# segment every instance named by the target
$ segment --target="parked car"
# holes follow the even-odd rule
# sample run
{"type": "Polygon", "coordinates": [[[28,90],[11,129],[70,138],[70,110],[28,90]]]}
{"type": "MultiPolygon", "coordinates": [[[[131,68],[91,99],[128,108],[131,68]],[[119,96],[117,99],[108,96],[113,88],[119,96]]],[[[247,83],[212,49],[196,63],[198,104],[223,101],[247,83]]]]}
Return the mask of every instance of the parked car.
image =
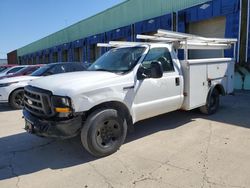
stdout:
{"type": "Polygon", "coordinates": [[[92,65],[93,64],[86,61],[82,63],[84,64],[83,65],[86,69],[92,65]]]}
{"type": "MultiPolygon", "coordinates": [[[[99,157],[107,156],[117,151],[126,138],[127,131],[135,122],[180,109],[189,111],[198,107],[204,114],[213,114],[218,110],[219,106],[220,95],[225,95],[233,92],[234,58],[188,59],[188,49],[229,49],[238,39],[216,39],[164,31],[160,31],[161,37],[153,36],[151,40],[162,40],[162,42],[149,43],[111,42],[107,46],[113,45],[118,48],[112,49],[97,60],[89,67],[88,71],[63,75],[57,75],[32,81],[25,87],[24,106],[23,114],[26,121],[25,128],[28,132],[40,136],[58,138],[69,138],[80,134],[82,143],[85,149],[93,155],[99,157]],[[180,49],[184,49],[184,61],[179,60],[176,53],[180,49]]],[[[147,40],[152,36],[146,36],[147,40]]]]}
{"type": "Polygon", "coordinates": [[[85,69],[81,63],[67,62],[63,62],[65,63],[54,63],[45,65],[38,69],[30,75],[7,78],[0,80],[0,103],[4,103],[8,102],[12,108],[17,109],[21,109],[23,106],[23,102],[24,88],[28,83],[28,82],[32,80],[37,79],[43,76],[48,76],[50,75],[64,73],[77,71],[81,71],[85,70],[85,69]]]}
{"type": "Polygon", "coordinates": [[[5,65],[0,65],[0,73],[7,69],[8,68],[13,67],[18,65],[12,64],[7,64],[5,65]]]}
{"type": "Polygon", "coordinates": [[[0,72],[0,77],[7,76],[7,75],[11,75],[24,68],[28,66],[26,65],[15,65],[17,66],[12,66],[4,67],[1,69],[5,69],[0,72]]]}
{"type": "Polygon", "coordinates": [[[0,79],[8,78],[13,77],[28,75],[32,74],[32,73],[42,66],[44,65],[30,65],[28,66],[24,68],[23,68],[15,73],[0,77],[0,79]]]}

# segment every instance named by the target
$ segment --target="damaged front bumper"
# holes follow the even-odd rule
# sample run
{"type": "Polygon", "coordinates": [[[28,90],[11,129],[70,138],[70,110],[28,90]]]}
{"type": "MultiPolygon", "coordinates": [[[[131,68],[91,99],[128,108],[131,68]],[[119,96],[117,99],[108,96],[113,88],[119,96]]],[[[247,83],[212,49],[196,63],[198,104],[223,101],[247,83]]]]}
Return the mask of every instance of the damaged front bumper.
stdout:
{"type": "Polygon", "coordinates": [[[30,133],[34,134],[38,136],[48,137],[55,138],[62,138],[62,139],[74,137],[74,136],[78,135],[82,127],[82,118],[80,115],[74,117],[70,119],[60,121],[51,119],[52,120],[48,120],[42,119],[33,115],[28,111],[24,109],[23,111],[23,115],[25,120],[25,130],[30,133]]]}

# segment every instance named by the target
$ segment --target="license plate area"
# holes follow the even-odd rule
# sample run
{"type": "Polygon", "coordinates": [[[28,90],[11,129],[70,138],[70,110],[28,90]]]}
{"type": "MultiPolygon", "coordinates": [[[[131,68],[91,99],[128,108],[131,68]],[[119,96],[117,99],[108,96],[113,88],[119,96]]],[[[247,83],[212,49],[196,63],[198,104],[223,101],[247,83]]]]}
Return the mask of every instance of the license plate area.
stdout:
{"type": "Polygon", "coordinates": [[[25,130],[28,132],[32,133],[34,129],[33,123],[26,119],[25,122],[25,130]]]}

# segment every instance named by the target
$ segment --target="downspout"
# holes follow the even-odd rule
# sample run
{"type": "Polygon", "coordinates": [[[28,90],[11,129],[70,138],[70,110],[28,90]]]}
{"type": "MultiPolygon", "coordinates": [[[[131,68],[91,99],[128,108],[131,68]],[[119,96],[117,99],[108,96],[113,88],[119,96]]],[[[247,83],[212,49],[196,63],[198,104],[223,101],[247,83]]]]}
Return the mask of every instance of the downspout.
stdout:
{"type": "Polygon", "coordinates": [[[242,0],[239,0],[240,2],[239,18],[239,25],[238,40],[238,47],[237,52],[238,50],[237,57],[237,61],[240,65],[240,53],[241,39],[241,23],[242,9],[242,0]]]}
{"type": "Polygon", "coordinates": [[[245,58],[245,62],[248,62],[248,54],[249,40],[249,29],[250,15],[250,0],[248,0],[248,4],[247,11],[248,9],[247,13],[248,17],[247,15],[247,29],[246,44],[246,53],[245,51],[246,55],[245,58]]]}
{"type": "Polygon", "coordinates": [[[246,42],[248,33],[247,31],[248,9],[248,0],[240,0],[240,29],[239,48],[239,61],[240,65],[244,65],[246,61],[245,61],[247,44],[246,42]]]}
{"type": "Polygon", "coordinates": [[[176,14],[176,31],[179,32],[178,26],[179,22],[179,18],[178,15],[179,11],[177,11],[176,14]]]}
{"type": "Polygon", "coordinates": [[[176,14],[174,11],[171,15],[172,22],[171,27],[172,32],[173,31],[178,31],[176,30],[177,26],[177,19],[176,14]]]}

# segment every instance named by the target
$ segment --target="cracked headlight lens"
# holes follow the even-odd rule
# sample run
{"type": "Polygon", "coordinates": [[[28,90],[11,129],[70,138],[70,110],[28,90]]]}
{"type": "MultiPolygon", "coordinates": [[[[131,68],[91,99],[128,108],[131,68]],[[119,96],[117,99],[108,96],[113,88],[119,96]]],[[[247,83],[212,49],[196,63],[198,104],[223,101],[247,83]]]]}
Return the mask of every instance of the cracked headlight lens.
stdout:
{"type": "Polygon", "coordinates": [[[52,103],[55,108],[55,111],[61,113],[70,113],[72,111],[71,108],[71,102],[70,98],[66,97],[56,96],[52,96],[52,103]]]}

